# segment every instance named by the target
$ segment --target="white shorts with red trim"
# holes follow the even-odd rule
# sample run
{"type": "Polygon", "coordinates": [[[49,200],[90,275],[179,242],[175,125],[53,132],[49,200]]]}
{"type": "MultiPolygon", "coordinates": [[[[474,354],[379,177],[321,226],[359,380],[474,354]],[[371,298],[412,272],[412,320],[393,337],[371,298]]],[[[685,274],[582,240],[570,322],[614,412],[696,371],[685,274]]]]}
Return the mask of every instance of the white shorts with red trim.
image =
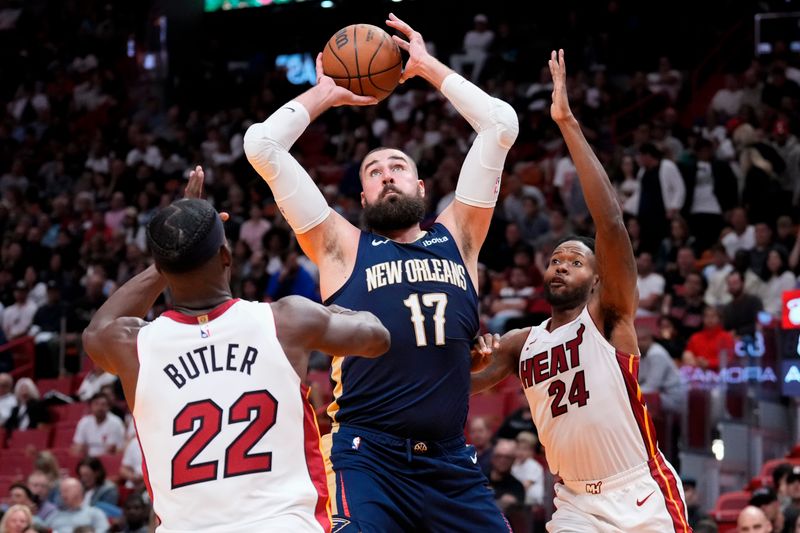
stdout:
{"type": "Polygon", "coordinates": [[[555,485],[555,512],[547,527],[548,533],[583,533],[587,532],[618,533],[658,533],[673,532],[688,533],[692,531],[687,519],[682,486],[674,470],[660,453],[653,460],[616,475],[600,480],[564,481],[555,485]]]}

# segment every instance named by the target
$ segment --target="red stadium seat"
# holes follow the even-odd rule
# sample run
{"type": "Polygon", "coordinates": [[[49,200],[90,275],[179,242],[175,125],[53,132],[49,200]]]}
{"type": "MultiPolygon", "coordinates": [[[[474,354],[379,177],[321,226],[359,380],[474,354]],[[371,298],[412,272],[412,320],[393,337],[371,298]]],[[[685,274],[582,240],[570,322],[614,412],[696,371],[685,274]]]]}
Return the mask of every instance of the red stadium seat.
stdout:
{"type": "Polygon", "coordinates": [[[55,414],[57,422],[68,422],[77,423],[84,415],[88,413],[88,408],[86,404],[82,402],[76,402],[76,403],[57,405],[52,408],[55,414]]]}
{"type": "Polygon", "coordinates": [[[771,485],[772,479],[772,474],[775,468],[779,465],[784,463],[788,463],[794,465],[800,465],[800,458],[794,457],[788,457],[784,458],[778,458],[767,461],[763,464],[760,471],[759,476],[763,478],[768,478],[771,485]]]}
{"type": "Polygon", "coordinates": [[[747,506],[751,496],[750,491],[737,491],[720,495],[714,507],[709,514],[718,522],[735,522],[740,511],[747,506]]]}
{"type": "Polygon", "coordinates": [[[77,465],[80,461],[80,458],[72,454],[70,448],[54,448],[50,450],[58,462],[62,474],[70,476],[76,476],[77,465]]]}
{"type": "Polygon", "coordinates": [[[787,458],[800,458],[800,444],[794,446],[787,456],[787,458]]]}
{"type": "Polygon", "coordinates": [[[123,455],[120,452],[119,454],[109,455],[108,454],[97,457],[102,463],[106,471],[107,478],[113,481],[117,481],[119,477],[119,472],[123,455]]]}
{"type": "Polygon", "coordinates": [[[505,395],[494,393],[487,393],[485,392],[470,396],[469,405],[469,419],[479,416],[487,418],[492,432],[496,430],[502,422],[504,416],[506,400],[505,395]]]}
{"type": "Polygon", "coordinates": [[[24,480],[33,469],[34,460],[32,456],[20,449],[4,450],[0,451],[0,476],[12,476],[24,480]]]}
{"type": "Polygon", "coordinates": [[[55,448],[69,448],[72,444],[76,426],[76,422],[60,422],[55,425],[53,432],[52,446],[55,448]]]}
{"type": "Polygon", "coordinates": [[[43,379],[37,380],[37,385],[41,394],[43,395],[50,391],[56,391],[68,396],[72,395],[73,379],[70,375],[66,377],[47,379],[43,379]]]}
{"type": "Polygon", "coordinates": [[[8,441],[8,449],[19,449],[23,450],[29,447],[32,447],[38,450],[47,448],[50,435],[49,430],[39,429],[31,429],[33,430],[18,431],[14,431],[8,441]]]}

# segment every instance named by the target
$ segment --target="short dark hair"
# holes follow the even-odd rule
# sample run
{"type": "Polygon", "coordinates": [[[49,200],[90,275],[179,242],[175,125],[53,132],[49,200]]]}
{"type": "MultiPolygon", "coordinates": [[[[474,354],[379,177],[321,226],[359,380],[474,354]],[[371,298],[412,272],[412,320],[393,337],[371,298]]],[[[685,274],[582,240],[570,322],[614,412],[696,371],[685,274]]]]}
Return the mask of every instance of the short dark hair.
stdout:
{"type": "Polygon", "coordinates": [[[92,470],[96,478],[96,485],[100,486],[104,483],[107,475],[103,464],[97,457],[86,457],[79,462],[76,467],[76,474],[80,476],[80,466],[86,466],[92,470]]]}
{"type": "Polygon", "coordinates": [[[645,155],[649,155],[656,159],[663,159],[663,153],[654,143],[647,142],[640,145],[639,149],[639,153],[645,155]]]}
{"type": "Polygon", "coordinates": [[[786,462],[777,465],[774,469],[772,473],[773,485],[776,489],[779,487],[781,480],[789,475],[793,470],[793,464],[786,462]]]}
{"type": "Polygon", "coordinates": [[[575,235],[574,234],[563,237],[556,242],[553,248],[554,249],[566,242],[571,241],[576,241],[582,243],[590,249],[594,255],[595,249],[595,239],[590,237],[575,235]]]}
{"type": "Polygon", "coordinates": [[[110,403],[110,399],[109,399],[108,395],[102,392],[98,392],[94,394],[93,394],[89,400],[89,404],[93,403],[95,400],[100,399],[104,399],[108,402],[110,403]]]}
{"type": "Polygon", "coordinates": [[[147,242],[159,269],[169,273],[185,273],[196,269],[204,264],[219,252],[219,248],[224,244],[224,232],[221,221],[215,209],[207,201],[199,199],[181,199],[157,212],[147,226],[147,242]]]}
{"type": "Polygon", "coordinates": [[[28,486],[22,483],[13,483],[9,488],[9,492],[15,489],[19,489],[25,492],[27,498],[30,500],[38,503],[38,500],[28,486]]]}

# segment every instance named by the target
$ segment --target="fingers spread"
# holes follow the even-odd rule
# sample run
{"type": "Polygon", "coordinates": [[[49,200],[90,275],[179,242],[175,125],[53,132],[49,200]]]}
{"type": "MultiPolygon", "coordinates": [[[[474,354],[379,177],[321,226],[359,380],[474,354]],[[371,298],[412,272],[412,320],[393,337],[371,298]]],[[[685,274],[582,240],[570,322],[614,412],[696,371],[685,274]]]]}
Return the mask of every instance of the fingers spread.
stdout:
{"type": "Polygon", "coordinates": [[[409,42],[403,39],[398,36],[395,35],[391,37],[397,45],[403,50],[405,51],[409,51],[410,47],[410,46],[409,42]]]}

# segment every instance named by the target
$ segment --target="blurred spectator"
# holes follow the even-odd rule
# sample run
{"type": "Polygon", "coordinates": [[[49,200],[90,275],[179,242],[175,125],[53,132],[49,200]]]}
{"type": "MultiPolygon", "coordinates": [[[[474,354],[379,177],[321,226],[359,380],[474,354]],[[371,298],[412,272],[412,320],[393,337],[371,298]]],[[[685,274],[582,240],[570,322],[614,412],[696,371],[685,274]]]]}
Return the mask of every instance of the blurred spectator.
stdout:
{"type": "Polygon", "coordinates": [[[15,395],[12,391],[13,385],[13,379],[10,374],[4,373],[0,373],[0,425],[5,425],[11,415],[13,410],[17,405],[17,399],[15,395]]]}
{"type": "Polygon", "coordinates": [[[704,300],[708,305],[721,306],[725,305],[731,302],[733,298],[729,290],[728,283],[728,278],[733,272],[737,272],[744,278],[744,291],[749,294],[756,295],[761,295],[764,291],[764,284],[760,276],[753,272],[750,266],[750,255],[748,251],[741,250],[736,253],[730,269],[723,268],[718,270],[709,281],[704,300]]]}
{"type": "Polygon", "coordinates": [[[639,147],[639,162],[640,168],[637,176],[641,184],[638,215],[642,230],[642,245],[645,250],[655,254],[659,245],[669,232],[668,220],[672,219],[684,206],[686,192],[684,182],[678,167],[671,161],[664,158],[662,153],[654,144],[646,143],[639,147]]]}
{"type": "Polygon", "coordinates": [[[663,56],[659,59],[658,70],[647,74],[647,84],[650,91],[655,94],[664,94],[673,102],[676,100],[681,87],[682,80],[682,76],[680,72],[672,68],[671,63],[668,57],[663,56]]]}
{"type": "Polygon", "coordinates": [[[46,405],[40,399],[40,394],[38,389],[34,382],[30,378],[24,377],[18,380],[14,388],[14,392],[17,402],[5,423],[6,431],[34,429],[48,426],[51,417],[46,405]]]}
{"type": "Polygon", "coordinates": [[[734,270],[726,278],[728,289],[732,300],[722,308],[723,326],[726,330],[733,330],[738,335],[754,335],[758,314],[764,307],[760,297],[745,292],[744,277],[738,270],[734,270]]]}
{"type": "Polygon", "coordinates": [[[800,513],[800,466],[795,465],[786,477],[786,495],[789,502],[784,511],[792,511],[800,513]]]}
{"type": "Polygon", "coordinates": [[[125,442],[125,428],[123,422],[115,415],[109,412],[110,408],[109,400],[105,394],[97,393],[89,400],[91,413],[82,417],[78,423],[73,440],[73,453],[78,456],[83,457],[87,455],[94,457],[106,454],[113,454],[122,450],[125,442]]]}
{"type": "Polygon", "coordinates": [[[756,507],[762,510],[771,524],[773,531],[778,532],[783,531],[784,523],[784,516],[781,510],[779,501],[775,492],[771,487],[760,487],[752,492],[748,505],[756,507]]]}
{"type": "Polygon", "coordinates": [[[723,116],[727,118],[733,117],[739,112],[742,102],[743,92],[735,75],[728,73],[725,77],[725,85],[716,92],[711,100],[710,107],[723,116]]]}
{"type": "Polygon", "coordinates": [[[115,484],[106,479],[106,472],[102,462],[95,457],[87,457],[80,461],[77,467],[77,474],[85,493],[85,503],[90,506],[101,507],[97,504],[103,503],[115,506],[118,504],[119,496],[118,490],[115,484]]]}
{"type": "Polygon", "coordinates": [[[35,517],[38,510],[38,499],[26,485],[22,483],[15,483],[10,486],[9,490],[8,501],[11,506],[18,505],[24,506],[29,510],[32,515],[32,522],[39,522],[38,518],[35,517]]]}
{"type": "Polygon", "coordinates": [[[27,335],[30,328],[33,323],[33,319],[37,309],[35,303],[28,298],[29,290],[26,281],[20,280],[15,284],[14,293],[14,303],[3,310],[2,317],[2,326],[6,339],[10,341],[23,336],[27,335]]]}
{"type": "Polygon", "coordinates": [[[635,161],[632,155],[624,155],[621,160],[620,165],[620,173],[619,180],[616,184],[618,194],[624,213],[635,217],[638,213],[640,188],[640,184],[637,178],[637,170],[635,161]]]}
{"type": "Polygon", "coordinates": [[[687,508],[687,516],[689,525],[693,527],[699,522],[708,516],[706,512],[701,508],[699,495],[697,491],[696,480],[689,478],[682,478],[682,484],[685,501],[687,508]]]}
{"type": "MultiPolygon", "coordinates": [[[[567,214],[569,221],[577,226],[581,224],[588,215],[588,210],[578,177],[576,168],[569,154],[565,152],[556,162],[552,184],[558,191],[561,202],[567,214]]],[[[561,150],[565,150],[564,145],[561,150]]]]}
{"type": "Polygon", "coordinates": [[[491,432],[487,420],[483,417],[478,416],[473,418],[469,423],[468,442],[476,449],[478,465],[487,477],[491,467],[491,459],[493,448],[491,440],[491,432]]]}
{"type": "Polygon", "coordinates": [[[683,364],[718,371],[720,367],[720,353],[726,353],[729,362],[733,356],[734,344],[734,337],[722,328],[720,312],[717,308],[710,306],[703,310],[703,329],[690,337],[683,355],[683,364]]]}
{"type": "Polygon", "coordinates": [[[664,270],[665,290],[668,294],[679,294],[683,289],[683,285],[689,275],[695,271],[696,257],[693,248],[689,246],[683,246],[678,249],[675,263],[664,270]]]}
{"type": "Polygon", "coordinates": [[[736,529],[737,533],[769,533],[773,531],[772,526],[764,513],[760,508],[752,506],[747,506],[738,514],[736,529]]]}
{"type": "Polygon", "coordinates": [[[95,366],[90,371],[84,378],[79,387],[76,395],[83,401],[88,401],[94,396],[101,391],[103,386],[116,383],[117,377],[99,367],[95,366]]]}
{"type": "Polygon", "coordinates": [[[517,398],[520,407],[514,411],[505,419],[496,433],[496,438],[500,439],[515,440],[518,434],[523,431],[527,431],[532,433],[538,437],[538,432],[533,422],[529,406],[525,397],[524,391],[520,389],[517,398]]]}
{"type": "Polygon", "coordinates": [[[31,528],[33,521],[30,509],[24,505],[12,505],[5,513],[0,521],[0,533],[26,533],[31,528]]]}
{"type": "Polygon", "coordinates": [[[518,434],[516,438],[516,456],[511,472],[514,477],[521,482],[525,490],[525,498],[524,503],[527,505],[542,505],[544,497],[544,469],[540,463],[534,459],[535,450],[538,444],[538,438],[532,433],[526,431],[518,434]]]}
{"type": "Polygon", "coordinates": [[[664,409],[673,413],[682,413],[684,409],[685,391],[676,365],[664,347],[654,341],[654,332],[649,326],[637,325],[636,330],[641,357],[640,361],[638,382],[643,393],[658,393],[664,409]]]}
{"type": "Polygon", "coordinates": [[[541,205],[536,198],[529,196],[523,197],[523,216],[517,221],[524,241],[531,245],[540,237],[546,234],[550,229],[549,217],[542,211],[541,205]]]}
{"type": "Polygon", "coordinates": [[[527,274],[522,267],[512,267],[509,279],[509,284],[501,289],[492,304],[491,312],[493,316],[488,325],[488,330],[493,333],[505,333],[507,319],[523,316],[535,291],[527,274]]]}
{"type": "Polygon", "coordinates": [[[122,533],[149,533],[150,529],[148,525],[150,514],[150,508],[140,494],[134,493],[129,495],[124,504],[124,519],[121,525],[115,531],[122,533]]]}
{"type": "Polygon", "coordinates": [[[657,321],[657,327],[654,338],[657,343],[664,347],[670,356],[677,364],[681,359],[686,343],[686,339],[680,335],[675,319],[669,316],[660,316],[657,321]]]}
{"type": "Polygon", "coordinates": [[[317,286],[312,276],[299,262],[297,252],[293,250],[286,252],[282,267],[279,271],[271,275],[268,282],[266,292],[271,301],[275,301],[285,296],[292,295],[300,295],[318,302],[320,301],[317,286]]]}
{"type": "Polygon", "coordinates": [[[764,310],[768,312],[776,319],[781,319],[782,303],[782,292],[794,289],[797,283],[794,274],[788,270],[787,259],[786,253],[779,249],[773,248],[768,253],[765,265],[765,276],[766,282],[763,293],[763,298],[764,310]]]}
{"type": "Polygon", "coordinates": [[[656,269],[661,272],[672,270],[676,268],[678,253],[680,249],[686,247],[693,248],[695,245],[695,239],[689,232],[689,227],[685,220],[681,216],[677,215],[670,221],[670,235],[661,241],[656,259],[656,269]]]}
{"type": "Polygon", "coordinates": [[[683,172],[686,184],[686,200],[683,211],[688,213],[690,231],[696,239],[697,250],[702,251],[717,242],[723,228],[723,214],[731,210],[738,202],[738,183],[729,163],[715,159],[712,142],[706,139],[699,139],[695,146],[695,160],[685,166],[683,172]]]}
{"type": "Polygon", "coordinates": [[[693,533],[718,533],[718,528],[716,523],[713,519],[707,518],[697,522],[693,527],[693,533]]]}
{"type": "Polygon", "coordinates": [[[750,268],[764,280],[769,278],[765,269],[766,265],[767,256],[771,250],[776,249],[788,255],[788,251],[784,250],[782,246],[773,243],[773,234],[772,230],[768,224],[762,222],[755,224],[755,245],[750,251],[750,268]]]}
{"type": "Polygon", "coordinates": [[[770,145],[760,140],[759,133],[749,124],[742,124],[734,131],[733,138],[738,155],[740,172],[744,175],[744,185],[742,191],[741,198],[751,220],[757,221],[772,220],[776,214],[785,214],[786,210],[790,204],[791,196],[782,197],[779,176],[784,172],[786,164],[776,150],[770,145]]]}
{"type": "Polygon", "coordinates": [[[254,253],[260,253],[263,248],[263,237],[271,227],[271,223],[264,218],[262,210],[260,206],[254,204],[250,209],[250,218],[243,223],[240,229],[240,239],[246,243],[254,253]]]}
{"type": "Polygon", "coordinates": [[[526,210],[524,204],[526,198],[533,198],[539,207],[546,205],[545,199],[541,191],[535,186],[524,184],[521,176],[516,172],[509,175],[503,182],[502,186],[505,196],[502,203],[503,213],[507,222],[515,222],[519,223],[526,215],[526,210]]]}
{"type": "Polygon", "coordinates": [[[755,227],[749,224],[747,213],[742,207],[736,207],[731,212],[730,220],[731,228],[725,231],[721,239],[721,243],[725,246],[728,257],[734,257],[739,250],[750,251],[755,245],[755,227]]]}
{"type": "Polygon", "coordinates": [[[790,122],[783,117],[775,121],[772,130],[771,146],[786,163],[785,169],[779,176],[782,193],[792,200],[792,205],[797,206],[800,198],[800,143],[797,138],[790,132],[790,122]]]}
{"type": "Polygon", "coordinates": [[[783,109],[784,99],[795,100],[800,99],[800,85],[787,77],[785,67],[777,63],[771,70],[769,78],[764,86],[762,94],[762,102],[768,106],[775,109],[783,109]]]}
{"type": "Polygon", "coordinates": [[[703,313],[706,305],[703,299],[705,291],[705,281],[701,274],[693,271],[687,274],[682,285],[677,287],[674,294],[667,294],[664,299],[662,314],[671,317],[677,322],[681,336],[686,339],[701,329],[703,324],[703,313]]]}
{"type": "Polygon", "coordinates": [[[54,485],[45,473],[39,470],[35,470],[28,476],[27,483],[28,487],[38,502],[38,509],[35,516],[42,521],[46,521],[49,516],[58,509],[49,499],[54,490],[54,485]]]}
{"type": "Polygon", "coordinates": [[[786,509],[792,500],[788,495],[788,488],[787,481],[788,475],[792,472],[794,467],[791,463],[786,462],[777,465],[772,472],[772,486],[775,490],[782,510],[786,509]]]}
{"type": "Polygon", "coordinates": [[[494,32],[488,28],[488,18],[483,14],[476,14],[473,19],[474,25],[473,29],[466,32],[463,42],[463,53],[457,54],[453,54],[450,58],[450,64],[454,71],[467,77],[475,83],[479,83],[481,73],[488,58],[490,48],[494,39],[494,32]],[[467,65],[472,65],[471,76],[466,76],[463,68],[467,65]]]}
{"type": "Polygon", "coordinates": [[[785,215],[778,217],[776,224],[776,243],[784,247],[784,249],[788,251],[792,249],[797,241],[798,233],[795,228],[790,216],[785,215]]]}
{"type": "Polygon", "coordinates": [[[34,336],[36,355],[36,372],[37,378],[52,378],[59,375],[59,356],[60,346],[62,342],[75,347],[78,342],[79,324],[70,304],[61,300],[61,288],[56,280],[50,280],[47,284],[47,300],[45,304],[38,308],[33,318],[33,325],[30,332],[34,336]],[[62,326],[62,319],[64,323],[65,333],[61,336],[62,326]]]}
{"type": "Polygon", "coordinates": [[[656,316],[660,309],[661,301],[664,293],[665,283],[664,277],[660,274],[654,271],[653,258],[649,252],[644,251],[639,254],[637,261],[638,275],[637,286],[639,297],[639,302],[636,316],[656,316]]]}
{"type": "Polygon", "coordinates": [[[79,526],[91,526],[96,533],[106,533],[109,528],[108,520],[101,510],[84,504],[84,492],[80,482],[74,478],[66,478],[60,482],[60,492],[62,499],[62,506],[44,522],[47,526],[60,533],[72,533],[79,526]]]}
{"type": "Polygon", "coordinates": [[[506,514],[511,508],[524,504],[525,499],[525,489],[521,482],[514,477],[511,471],[516,455],[516,448],[514,440],[499,439],[495,445],[491,461],[492,466],[488,477],[489,481],[489,487],[493,490],[498,507],[506,514]]]}

